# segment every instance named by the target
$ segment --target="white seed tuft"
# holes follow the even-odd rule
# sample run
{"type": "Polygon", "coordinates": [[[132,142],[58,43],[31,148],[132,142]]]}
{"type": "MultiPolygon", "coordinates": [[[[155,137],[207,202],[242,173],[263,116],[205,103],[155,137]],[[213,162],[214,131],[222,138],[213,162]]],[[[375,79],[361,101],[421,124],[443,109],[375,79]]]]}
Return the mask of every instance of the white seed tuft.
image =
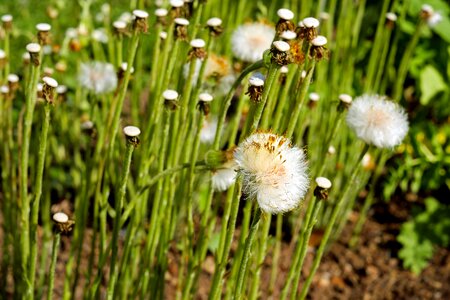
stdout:
{"type": "Polygon", "coordinates": [[[282,8],[277,11],[278,18],[279,17],[285,20],[292,20],[294,18],[294,14],[291,10],[284,8],[282,8]]]}
{"type": "Polygon", "coordinates": [[[41,49],[41,46],[39,44],[35,43],[30,43],[28,44],[27,44],[26,48],[29,53],[39,53],[41,49]]]}
{"type": "Polygon", "coordinates": [[[346,104],[350,104],[352,101],[352,97],[350,95],[346,94],[340,94],[338,98],[339,98],[339,100],[346,104]]]}
{"type": "Polygon", "coordinates": [[[205,47],[205,41],[202,39],[193,39],[192,41],[191,39],[190,45],[195,48],[201,48],[205,47]]]}
{"type": "Polygon", "coordinates": [[[317,93],[313,92],[309,94],[309,98],[310,100],[316,102],[314,101],[319,101],[320,99],[320,95],[317,93]]]}
{"type": "Polygon", "coordinates": [[[331,188],[332,184],[330,180],[328,178],[322,177],[317,177],[315,180],[316,183],[318,187],[325,189],[327,189],[331,188]]]}
{"type": "Polygon", "coordinates": [[[9,92],[9,87],[7,85],[4,85],[0,86],[0,93],[4,94],[8,94],[9,92]]]}
{"type": "Polygon", "coordinates": [[[127,27],[127,23],[125,21],[119,20],[118,21],[114,21],[113,23],[113,27],[116,29],[121,30],[126,28],[127,27]]]}
{"type": "Polygon", "coordinates": [[[2,59],[6,58],[6,54],[4,50],[0,49],[0,59],[2,59]]]}
{"type": "Polygon", "coordinates": [[[327,44],[327,38],[323,36],[319,36],[321,35],[318,36],[311,41],[312,45],[318,47],[319,47],[323,46],[327,44]]]}
{"type": "Polygon", "coordinates": [[[292,40],[296,38],[297,36],[297,34],[293,31],[287,30],[289,31],[283,31],[280,36],[282,38],[288,40],[292,40]]]}
{"type": "Polygon", "coordinates": [[[393,22],[396,22],[397,18],[397,15],[395,13],[391,12],[387,12],[386,15],[386,19],[393,22]]]}
{"type": "Polygon", "coordinates": [[[40,23],[36,25],[36,29],[41,32],[47,32],[51,30],[51,25],[47,23],[40,23]]]}
{"type": "Polygon", "coordinates": [[[199,96],[199,100],[205,102],[211,102],[213,100],[213,96],[210,94],[206,92],[202,93],[200,93],[199,96]]]}
{"type": "Polygon", "coordinates": [[[48,76],[44,77],[42,78],[44,79],[42,79],[45,84],[53,88],[56,88],[58,86],[58,82],[54,79],[50,77],[46,77],[48,76]]]}
{"type": "Polygon", "coordinates": [[[13,18],[13,16],[9,14],[5,14],[7,15],[3,15],[1,18],[2,22],[7,23],[12,22],[13,18]]]}
{"type": "Polygon", "coordinates": [[[129,137],[135,137],[140,135],[141,131],[138,127],[132,126],[127,126],[123,128],[123,130],[124,134],[129,137]]]}
{"type": "Polygon", "coordinates": [[[281,41],[274,41],[273,44],[274,47],[278,50],[282,52],[286,52],[290,50],[290,46],[287,42],[281,41]]]}
{"type": "Polygon", "coordinates": [[[158,17],[163,17],[167,16],[168,13],[167,9],[161,8],[159,8],[155,10],[154,14],[158,17]]]}
{"type": "Polygon", "coordinates": [[[148,18],[149,14],[145,11],[141,10],[133,10],[133,15],[137,18],[141,19],[145,19],[148,18]]]}
{"type": "Polygon", "coordinates": [[[243,61],[248,62],[255,62],[262,59],[264,51],[270,48],[275,35],[275,31],[274,28],[268,25],[260,23],[248,23],[240,26],[232,33],[232,49],[234,56],[243,61]]]}
{"type": "Polygon", "coordinates": [[[207,25],[211,27],[215,27],[223,25],[222,24],[222,20],[220,18],[214,17],[207,20],[207,25]]]}
{"type": "Polygon", "coordinates": [[[163,98],[166,100],[173,101],[171,100],[176,100],[178,97],[178,93],[174,90],[165,90],[163,93],[163,98]]]}
{"type": "Polygon", "coordinates": [[[184,5],[184,1],[182,0],[170,0],[170,6],[175,7],[173,8],[178,8],[183,6],[184,5]]]}
{"type": "Polygon", "coordinates": [[[70,220],[69,219],[68,215],[62,212],[58,212],[53,215],[53,220],[58,223],[66,223],[70,220]]]}
{"type": "Polygon", "coordinates": [[[306,28],[315,28],[319,27],[320,23],[320,21],[315,18],[311,17],[308,17],[303,19],[303,23],[306,28]]]}
{"type": "Polygon", "coordinates": [[[18,75],[14,74],[9,74],[7,77],[7,81],[11,83],[16,83],[20,80],[19,79],[18,75]]]}
{"type": "Polygon", "coordinates": [[[174,20],[175,24],[182,26],[187,26],[189,25],[189,21],[187,19],[183,18],[175,18],[174,20]]]}

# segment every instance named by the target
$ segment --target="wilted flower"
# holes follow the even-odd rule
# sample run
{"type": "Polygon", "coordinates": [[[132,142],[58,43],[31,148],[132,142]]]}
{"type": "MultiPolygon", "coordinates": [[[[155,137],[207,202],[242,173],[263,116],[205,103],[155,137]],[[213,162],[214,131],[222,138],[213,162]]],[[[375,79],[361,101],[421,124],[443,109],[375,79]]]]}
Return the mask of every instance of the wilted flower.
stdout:
{"type": "Polygon", "coordinates": [[[264,212],[274,214],[283,213],[291,210],[297,207],[308,190],[309,182],[307,171],[307,164],[304,152],[300,149],[291,145],[290,140],[282,136],[278,136],[271,133],[255,133],[242,142],[236,150],[234,154],[235,159],[238,166],[238,171],[243,177],[243,191],[251,198],[256,198],[260,207],[264,212]]]}
{"type": "Polygon", "coordinates": [[[233,33],[232,38],[232,50],[235,56],[240,59],[246,62],[255,62],[262,59],[264,51],[270,48],[275,35],[275,31],[274,28],[268,25],[260,23],[250,23],[239,26],[233,33]]]}
{"type": "Polygon", "coordinates": [[[81,85],[85,88],[97,94],[107,93],[115,90],[117,85],[117,77],[116,73],[112,64],[105,63],[99,62],[92,62],[88,63],[82,63],[80,66],[80,72],[78,77],[81,85]]]}
{"type": "Polygon", "coordinates": [[[401,143],[408,131],[408,123],[407,116],[403,108],[397,104],[377,95],[362,95],[353,101],[348,111],[347,118],[347,123],[349,127],[353,129],[358,137],[367,143],[380,148],[391,148],[401,143]]]}

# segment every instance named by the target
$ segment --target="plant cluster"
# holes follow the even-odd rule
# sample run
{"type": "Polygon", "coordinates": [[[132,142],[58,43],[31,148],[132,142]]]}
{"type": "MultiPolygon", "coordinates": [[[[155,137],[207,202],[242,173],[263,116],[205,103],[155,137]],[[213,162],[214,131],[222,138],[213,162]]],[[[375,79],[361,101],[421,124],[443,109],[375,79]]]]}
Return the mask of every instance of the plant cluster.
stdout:
{"type": "MultiPolygon", "coordinates": [[[[413,52],[425,28],[449,19],[425,5],[415,11],[416,28],[404,51],[396,25],[407,19],[408,2],[384,0],[381,5],[371,6],[364,1],[321,1],[316,5],[304,1],[257,3],[250,1],[131,1],[129,14],[95,0],[80,0],[73,5],[51,0],[47,8],[48,23],[38,23],[32,31],[20,30],[20,15],[3,15],[0,52],[1,174],[2,255],[1,273],[3,297],[12,292],[17,298],[28,299],[58,296],[68,300],[81,292],[87,299],[165,298],[166,275],[176,276],[176,299],[192,299],[197,292],[203,264],[209,256],[215,261],[208,289],[209,299],[257,299],[262,294],[261,268],[269,253],[272,257],[271,277],[264,290],[281,298],[304,299],[328,244],[338,237],[353,208],[359,191],[370,180],[377,181],[387,162],[408,134],[410,119],[400,103],[413,52]],[[317,227],[324,231],[307,277],[300,281],[310,236],[317,227]],[[281,245],[288,236],[293,250],[286,278],[278,278],[281,245]],[[56,268],[62,244],[65,239],[68,246],[64,272],[56,268]],[[378,20],[366,21],[375,26],[370,38],[364,35],[365,17],[375,11],[378,20]],[[60,14],[77,12],[77,24],[64,28],[60,14]],[[55,276],[62,278],[63,286],[55,291],[55,276]],[[282,290],[274,291],[278,280],[284,280],[282,290]],[[176,264],[176,273],[168,270],[176,264]],[[362,51],[367,42],[372,47],[362,51]]],[[[364,206],[352,242],[354,246],[374,195],[372,190],[364,206]]]]}

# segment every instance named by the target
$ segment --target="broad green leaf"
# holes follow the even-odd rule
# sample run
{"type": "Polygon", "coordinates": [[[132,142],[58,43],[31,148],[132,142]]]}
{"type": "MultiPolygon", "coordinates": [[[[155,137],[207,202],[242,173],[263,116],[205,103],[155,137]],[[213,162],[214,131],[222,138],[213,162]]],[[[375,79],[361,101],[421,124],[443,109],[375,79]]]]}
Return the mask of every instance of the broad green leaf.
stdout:
{"type": "Polygon", "coordinates": [[[432,98],[438,93],[446,90],[447,86],[441,74],[431,65],[427,65],[421,72],[420,77],[420,88],[422,95],[420,101],[422,105],[427,105],[432,98]]]}

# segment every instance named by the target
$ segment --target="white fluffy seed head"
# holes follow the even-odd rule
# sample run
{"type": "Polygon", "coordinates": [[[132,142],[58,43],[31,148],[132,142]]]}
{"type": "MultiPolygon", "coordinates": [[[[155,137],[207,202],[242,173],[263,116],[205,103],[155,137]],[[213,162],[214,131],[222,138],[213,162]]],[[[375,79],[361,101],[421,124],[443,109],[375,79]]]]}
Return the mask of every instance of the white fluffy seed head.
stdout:
{"type": "Polygon", "coordinates": [[[163,97],[165,100],[172,101],[177,99],[178,97],[178,93],[174,90],[165,90],[163,93],[163,97]]]}
{"type": "Polygon", "coordinates": [[[115,90],[117,86],[118,81],[116,72],[114,67],[112,64],[93,61],[95,62],[83,63],[80,66],[80,72],[78,78],[81,85],[88,90],[92,91],[97,94],[101,94],[111,92],[115,90]]]}
{"type": "Polygon", "coordinates": [[[4,94],[8,94],[9,92],[9,87],[7,85],[4,85],[0,86],[0,93],[4,94]]]}
{"type": "Polygon", "coordinates": [[[280,69],[280,73],[284,74],[288,73],[289,70],[287,66],[282,66],[280,69]]]}
{"type": "Polygon", "coordinates": [[[6,58],[6,54],[4,50],[0,49],[0,59],[2,59],[6,58]]]}
{"type": "Polygon", "coordinates": [[[136,137],[140,135],[141,131],[138,127],[132,126],[127,126],[123,128],[123,130],[124,134],[129,137],[136,137]]]}
{"type": "Polygon", "coordinates": [[[378,95],[363,95],[354,99],[348,111],[346,120],[349,127],[355,132],[358,137],[367,143],[380,148],[392,148],[400,144],[408,132],[409,127],[406,113],[402,107],[391,101],[386,100],[378,95]]]}
{"type": "Polygon", "coordinates": [[[317,177],[315,180],[316,183],[318,187],[325,189],[327,189],[331,188],[332,184],[330,180],[328,178],[322,177],[317,177]]]}
{"type": "Polygon", "coordinates": [[[213,189],[218,192],[222,192],[226,190],[235,182],[236,176],[236,171],[237,167],[234,161],[232,159],[231,161],[227,161],[224,165],[217,169],[213,171],[211,180],[212,180],[213,189]]]}
{"type": "Polygon", "coordinates": [[[16,83],[20,80],[19,79],[18,75],[14,74],[9,74],[7,77],[7,81],[11,83],[16,83]]]}
{"type": "Polygon", "coordinates": [[[282,39],[291,40],[295,39],[297,36],[297,34],[293,31],[287,30],[289,31],[283,31],[280,35],[280,36],[282,39]]]}
{"type": "Polygon", "coordinates": [[[222,20],[220,18],[214,17],[207,20],[207,26],[214,27],[221,26],[222,24],[222,20]]]}
{"type": "Polygon", "coordinates": [[[30,43],[28,44],[27,44],[26,48],[29,53],[39,53],[41,49],[41,46],[39,44],[35,43],[30,43]]]}
{"type": "Polygon", "coordinates": [[[328,154],[333,155],[336,153],[336,150],[334,146],[330,145],[328,149],[328,154]]]}
{"type": "Polygon", "coordinates": [[[248,23],[240,26],[232,33],[232,51],[235,57],[243,61],[252,63],[262,59],[264,51],[270,48],[275,35],[275,29],[268,25],[260,23],[248,23]]]}
{"type": "Polygon", "coordinates": [[[211,102],[213,100],[213,96],[210,94],[206,92],[204,92],[199,94],[199,100],[203,102],[211,102]]]}
{"type": "Polygon", "coordinates": [[[148,18],[148,13],[146,11],[140,10],[133,10],[133,15],[137,18],[141,19],[145,19],[148,18]]]}
{"type": "Polygon", "coordinates": [[[54,214],[53,217],[52,217],[55,222],[60,223],[66,223],[70,220],[69,219],[68,215],[62,212],[58,212],[54,214]]]}
{"type": "Polygon", "coordinates": [[[43,79],[42,79],[45,84],[53,88],[56,88],[58,86],[58,82],[53,78],[49,77],[45,76],[47,77],[43,77],[43,79]]]}
{"type": "Polygon", "coordinates": [[[249,83],[251,86],[260,87],[258,86],[263,86],[264,84],[264,79],[263,79],[259,76],[253,76],[249,78],[249,83]]]}
{"type": "Polygon", "coordinates": [[[171,0],[170,2],[170,6],[176,8],[182,7],[184,5],[184,1],[182,0],[171,0]]]}
{"type": "Polygon", "coordinates": [[[63,85],[58,85],[56,89],[57,94],[65,94],[68,90],[67,86],[63,85]]]}
{"type": "Polygon", "coordinates": [[[310,100],[315,102],[320,100],[320,95],[317,93],[313,92],[309,94],[309,98],[310,100]]]}
{"type": "Polygon", "coordinates": [[[36,25],[36,29],[41,32],[47,32],[51,30],[51,25],[47,23],[40,23],[36,25]]]}
{"type": "Polygon", "coordinates": [[[183,18],[175,18],[174,20],[175,24],[182,26],[187,26],[189,25],[189,21],[187,19],[183,18]]]}
{"type": "Polygon", "coordinates": [[[291,210],[297,207],[308,190],[309,182],[307,171],[307,164],[304,152],[300,149],[291,145],[291,141],[287,138],[270,133],[255,133],[243,141],[234,152],[234,157],[238,167],[238,172],[243,178],[243,191],[252,199],[256,199],[261,209],[266,213],[275,214],[283,213],[291,210]]]}
{"type": "Polygon", "coordinates": [[[190,45],[191,47],[196,48],[201,48],[205,47],[205,41],[202,39],[193,39],[192,41],[191,39],[190,45]]]}
{"type": "Polygon", "coordinates": [[[290,46],[287,42],[281,41],[274,41],[273,44],[274,47],[278,50],[282,52],[286,52],[290,50],[290,46]]]}
{"type": "Polygon", "coordinates": [[[94,123],[92,121],[88,120],[89,121],[83,121],[85,122],[81,123],[81,129],[84,130],[88,130],[94,128],[94,123]]]}
{"type": "Polygon", "coordinates": [[[167,32],[163,31],[161,31],[159,37],[160,35],[160,38],[164,40],[165,39],[167,38],[167,32]]]}
{"type": "Polygon", "coordinates": [[[306,17],[308,18],[304,18],[302,22],[306,28],[315,28],[319,27],[320,23],[316,18],[310,17],[306,17]]]}
{"type": "Polygon", "coordinates": [[[327,12],[321,12],[320,11],[319,16],[320,19],[325,21],[329,19],[330,17],[329,13],[327,12]]]}
{"type": "Polygon", "coordinates": [[[9,14],[5,14],[4,16],[3,14],[1,18],[2,22],[7,23],[12,22],[13,18],[13,16],[9,14]]]}
{"type": "Polygon", "coordinates": [[[397,15],[395,13],[391,12],[387,12],[386,15],[386,19],[393,22],[396,22],[397,18],[397,15]]]}
{"type": "Polygon", "coordinates": [[[127,27],[127,23],[125,21],[119,20],[118,21],[114,21],[113,23],[113,27],[116,29],[121,30],[125,29],[127,27]]]}
{"type": "Polygon", "coordinates": [[[323,36],[319,35],[320,36],[315,37],[311,42],[313,46],[320,47],[325,46],[327,43],[327,38],[323,36]]]}
{"type": "Polygon", "coordinates": [[[340,94],[338,98],[339,98],[340,101],[346,104],[350,104],[352,101],[352,97],[350,95],[346,94],[340,94]]]}
{"type": "Polygon", "coordinates": [[[278,17],[284,20],[292,20],[294,18],[294,14],[291,10],[284,8],[282,8],[277,11],[277,13],[278,17]]]}
{"type": "Polygon", "coordinates": [[[209,144],[213,143],[217,129],[217,118],[213,117],[209,117],[211,118],[206,118],[204,119],[200,133],[200,141],[203,143],[209,144]]]}
{"type": "Polygon", "coordinates": [[[167,9],[161,8],[159,8],[154,11],[156,12],[154,12],[157,17],[162,17],[167,16],[168,12],[167,9]]]}

